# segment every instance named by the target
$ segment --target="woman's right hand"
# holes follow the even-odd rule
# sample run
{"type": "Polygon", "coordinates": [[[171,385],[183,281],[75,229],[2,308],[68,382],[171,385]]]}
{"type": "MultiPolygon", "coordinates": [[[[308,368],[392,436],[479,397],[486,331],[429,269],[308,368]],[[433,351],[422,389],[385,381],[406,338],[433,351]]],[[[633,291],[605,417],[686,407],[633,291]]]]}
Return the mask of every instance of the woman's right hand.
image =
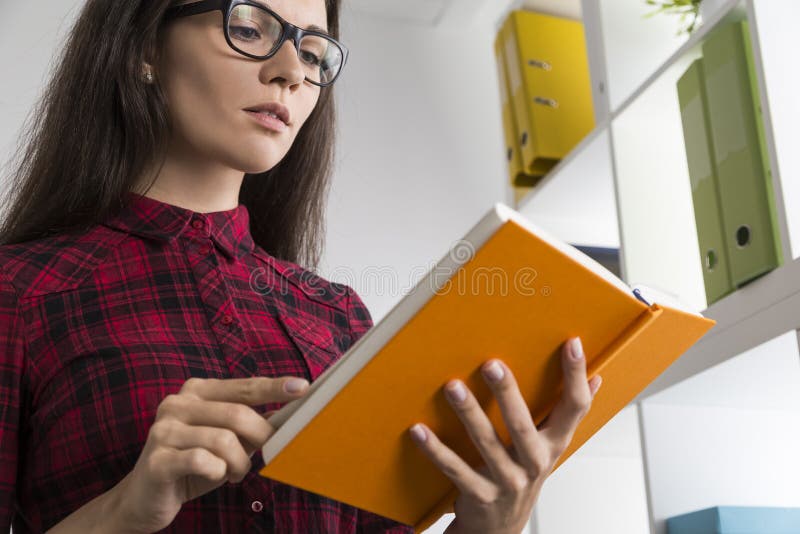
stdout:
{"type": "Polygon", "coordinates": [[[298,378],[289,377],[274,378],[254,377],[241,379],[209,379],[191,378],[185,382],[179,393],[168,395],[158,406],[156,418],[150,429],[147,440],[134,468],[113,490],[115,502],[119,505],[120,523],[127,531],[151,533],[167,527],[175,518],[183,504],[228,482],[240,483],[251,469],[251,455],[261,448],[275,431],[266,419],[271,413],[260,415],[251,407],[267,403],[291,401],[304,395],[309,383],[301,378],[302,389],[293,394],[283,387],[298,378]]]}

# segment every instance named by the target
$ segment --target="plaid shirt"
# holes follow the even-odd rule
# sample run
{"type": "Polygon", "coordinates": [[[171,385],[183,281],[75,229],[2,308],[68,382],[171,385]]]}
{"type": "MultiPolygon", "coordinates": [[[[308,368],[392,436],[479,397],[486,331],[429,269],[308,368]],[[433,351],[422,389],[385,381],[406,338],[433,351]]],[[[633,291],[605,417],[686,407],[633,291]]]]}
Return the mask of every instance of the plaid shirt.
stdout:
{"type": "MultiPolygon", "coordinates": [[[[44,531],[120,481],[133,468],[143,448],[160,402],[169,394],[178,392],[188,377],[229,378],[295,375],[314,380],[373,325],[369,311],[350,286],[327,281],[292,263],[274,258],[253,242],[249,229],[249,214],[244,204],[225,212],[199,213],[129,192],[130,203],[119,214],[87,230],[0,247],[0,533],[12,526],[15,534],[44,531]]],[[[184,504],[174,521],[163,532],[380,532],[413,533],[412,528],[325,497],[259,476],[262,457],[256,450],[251,471],[240,484],[227,484],[184,504]]],[[[279,402],[253,408],[260,413],[281,407],[279,402]]]]}

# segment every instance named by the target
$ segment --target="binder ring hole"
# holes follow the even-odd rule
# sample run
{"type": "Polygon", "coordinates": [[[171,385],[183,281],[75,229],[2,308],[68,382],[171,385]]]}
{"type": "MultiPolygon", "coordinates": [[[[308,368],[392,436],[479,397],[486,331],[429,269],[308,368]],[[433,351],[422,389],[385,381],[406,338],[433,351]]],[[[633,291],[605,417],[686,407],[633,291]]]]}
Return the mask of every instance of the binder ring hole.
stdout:
{"type": "Polygon", "coordinates": [[[742,225],[737,229],[736,234],[736,241],[739,248],[743,248],[750,244],[751,238],[751,228],[747,225],[742,225]]]}
{"type": "Polygon", "coordinates": [[[528,136],[527,132],[523,132],[521,139],[521,145],[524,146],[527,144],[528,136]]]}
{"type": "Polygon", "coordinates": [[[513,155],[513,150],[512,148],[508,148],[507,153],[507,159],[509,162],[512,161],[513,155]]]}
{"type": "Polygon", "coordinates": [[[718,257],[715,250],[711,249],[707,251],[705,258],[705,266],[708,271],[713,271],[716,267],[718,263],[718,257]]]}

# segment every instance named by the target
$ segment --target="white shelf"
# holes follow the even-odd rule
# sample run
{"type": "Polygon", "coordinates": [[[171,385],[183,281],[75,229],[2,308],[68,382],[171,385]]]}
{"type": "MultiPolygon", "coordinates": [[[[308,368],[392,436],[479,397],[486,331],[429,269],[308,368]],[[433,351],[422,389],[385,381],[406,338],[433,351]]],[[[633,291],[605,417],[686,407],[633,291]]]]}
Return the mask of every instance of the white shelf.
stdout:
{"type": "Polygon", "coordinates": [[[800,329],[800,260],[793,260],[715,303],[703,312],[704,316],[715,320],[718,324],[682,356],[637,397],[636,402],[644,399],[789,331],[800,329]]]}

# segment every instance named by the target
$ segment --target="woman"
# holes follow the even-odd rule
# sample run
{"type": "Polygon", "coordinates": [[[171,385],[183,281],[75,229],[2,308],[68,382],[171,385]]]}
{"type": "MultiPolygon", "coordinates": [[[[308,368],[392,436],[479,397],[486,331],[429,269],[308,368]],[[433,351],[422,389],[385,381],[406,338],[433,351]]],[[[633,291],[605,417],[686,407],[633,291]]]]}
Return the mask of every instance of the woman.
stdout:
{"type": "MultiPolygon", "coordinates": [[[[296,397],[373,324],[367,308],[351,287],[315,277],[311,269],[318,262],[325,200],[333,152],[334,111],[331,91],[348,54],[338,40],[339,0],[209,0],[184,2],[88,0],[77,20],[31,128],[12,186],[0,239],[0,529],[16,532],[412,532],[404,524],[259,476],[260,449],[273,432],[265,416],[296,397]]],[[[588,384],[579,341],[564,349],[565,394],[541,430],[535,429],[511,374],[501,361],[486,362],[486,376],[500,376],[492,385],[513,433],[514,451],[504,449],[474,397],[456,380],[446,389],[463,393],[453,404],[488,463],[476,473],[423,426],[419,447],[461,490],[449,532],[519,532],[527,520],[542,484],[587,409],[600,381],[588,384]]]]}

